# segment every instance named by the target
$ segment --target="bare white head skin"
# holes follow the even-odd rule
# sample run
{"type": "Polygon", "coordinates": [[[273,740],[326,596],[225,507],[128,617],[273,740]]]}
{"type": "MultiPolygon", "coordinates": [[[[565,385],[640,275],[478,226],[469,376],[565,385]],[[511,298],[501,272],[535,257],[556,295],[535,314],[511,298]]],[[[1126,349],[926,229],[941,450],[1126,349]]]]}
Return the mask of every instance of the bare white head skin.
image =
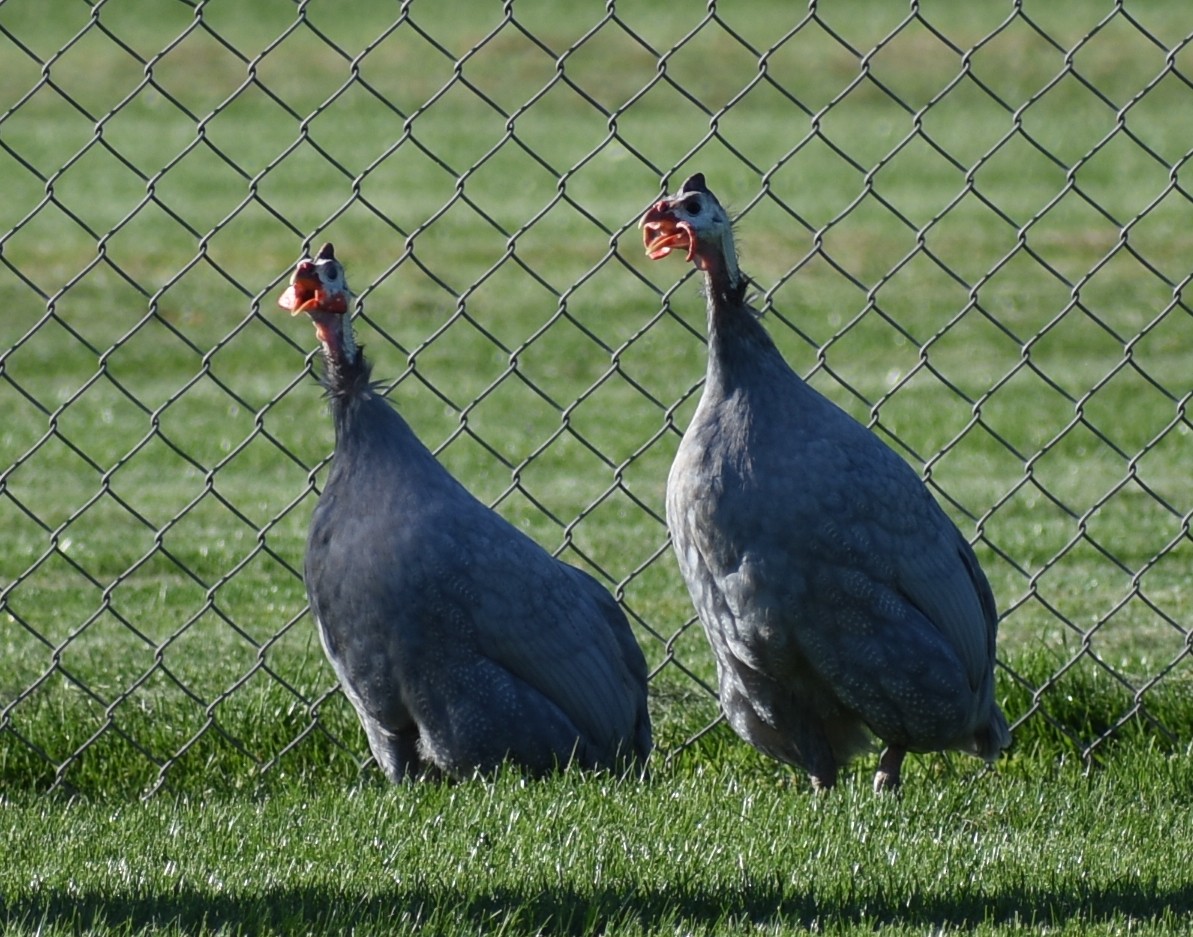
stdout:
{"type": "Polygon", "coordinates": [[[347,284],[343,265],[335,258],[333,244],[325,243],[314,260],[303,260],[297,266],[291,278],[289,287],[278,300],[278,305],[294,314],[305,313],[311,317],[318,337],[330,360],[355,361],[357,349],[349,318],[353,295],[347,284]]]}
{"type": "Polygon", "coordinates": [[[728,284],[737,284],[740,278],[730,217],[706,185],[703,174],[697,173],[686,180],[676,194],[661,199],[652,206],[640,223],[647,255],[655,260],[665,257],[674,249],[685,249],[687,261],[693,262],[713,280],[728,284]]]}

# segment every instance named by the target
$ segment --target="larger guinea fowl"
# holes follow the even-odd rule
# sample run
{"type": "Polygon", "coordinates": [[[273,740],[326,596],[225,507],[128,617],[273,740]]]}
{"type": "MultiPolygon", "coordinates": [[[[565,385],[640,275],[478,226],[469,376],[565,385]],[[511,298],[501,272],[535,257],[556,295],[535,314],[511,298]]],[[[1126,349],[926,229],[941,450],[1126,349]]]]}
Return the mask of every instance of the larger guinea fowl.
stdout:
{"type": "Polygon", "coordinates": [[[859,423],[807,385],[788,366],[746,300],[747,279],[738,268],[730,219],[700,175],[693,175],[674,196],[659,200],[642,219],[646,251],[655,260],[679,248],[704,273],[708,313],[708,364],[702,397],[670,470],[666,498],[667,520],[678,561],[717,662],[721,706],[735,732],[762,751],[808,772],[815,787],[831,787],[842,764],[869,746],[871,734],[884,742],[875,789],[898,786],[905,753],[957,749],[992,762],[1010,742],[1009,728],[993,697],[997,613],[991,589],[970,546],[908,465],[859,423]]]}
{"type": "Polygon", "coordinates": [[[554,558],[470,494],[438,462],[370,381],[370,367],[354,340],[349,314],[351,294],[330,243],[313,260],[300,262],[279,305],[310,315],[323,348],[325,385],[335,427],[336,447],[329,475],[312,518],[305,560],[305,582],[324,649],[363,725],[374,757],[388,778],[395,782],[437,770],[455,778],[491,771],[506,761],[535,776],[570,764],[589,769],[623,770],[644,764],[651,746],[644,657],[618,604],[591,576],[554,558]]]}

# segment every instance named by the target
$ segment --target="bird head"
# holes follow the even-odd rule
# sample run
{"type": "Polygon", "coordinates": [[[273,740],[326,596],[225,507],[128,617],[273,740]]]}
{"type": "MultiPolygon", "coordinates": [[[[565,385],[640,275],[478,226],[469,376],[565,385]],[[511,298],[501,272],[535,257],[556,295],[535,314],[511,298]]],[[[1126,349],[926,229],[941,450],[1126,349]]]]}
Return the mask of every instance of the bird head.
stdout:
{"type": "Polygon", "coordinates": [[[707,273],[720,269],[735,280],[737,273],[731,220],[713,193],[707,188],[703,174],[697,173],[686,180],[676,194],[662,198],[651,207],[640,222],[646,254],[653,260],[661,259],[677,249],[686,250],[685,259],[707,273]]]}
{"type": "Polygon", "coordinates": [[[291,277],[289,285],[278,301],[278,305],[294,314],[306,313],[312,317],[319,340],[326,345],[344,332],[342,318],[348,313],[353,296],[347,285],[343,266],[335,259],[333,244],[325,243],[314,260],[306,259],[300,261],[291,277]]]}

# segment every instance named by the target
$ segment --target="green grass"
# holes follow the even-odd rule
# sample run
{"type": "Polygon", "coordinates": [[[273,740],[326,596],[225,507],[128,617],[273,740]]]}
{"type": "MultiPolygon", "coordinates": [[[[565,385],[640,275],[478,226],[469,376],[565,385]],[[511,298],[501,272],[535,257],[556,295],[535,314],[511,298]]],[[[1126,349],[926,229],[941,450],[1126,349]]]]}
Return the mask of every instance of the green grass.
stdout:
{"type": "Polygon", "coordinates": [[[529,785],[509,775],[494,780],[395,789],[374,782],[333,788],[290,783],[269,797],[161,797],[134,804],[66,802],[58,798],[10,797],[3,812],[0,918],[9,934],[126,933],[205,934],[686,934],[889,933],[1096,934],[1183,932],[1193,897],[1187,870],[1193,762],[1139,750],[1090,776],[1075,762],[1016,761],[996,774],[917,771],[902,797],[875,797],[864,777],[855,777],[829,796],[813,796],[761,761],[689,762],[640,784],[571,775],[529,785]]]}
{"type": "Polygon", "coordinates": [[[1193,589],[1187,524],[1193,439],[1185,412],[1193,318],[1182,297],[1193,245],[1187,170],[1193,16],[1180,0],[1145,4],[1102,22],[1112,5],[1028,0],[1021,5],[924,3],[904,28],[905,5],[837,0],[774,50],[769,49],[807,10],[781,2],[705,3],[586,3],[519,0],[505,25],[501,4],[415,3],[395,30],[398,6],[311,2],[298,29],[291,4],[173,4],[139,0],[88,4],[0,1],[0,710],[1,918],[9,931],[331,931],[662,933],[925,930],[1172,932],[1189,887],[1173,857],[1187,852],[1185,741],[1193,734],[1186,656],[1193,589]],[[1017,727],[1015,752],[992,778],[961,759],[921,758],[902,802],[870,799],[862,763],[839,796],[818,800],[719,726],[684,748],[715,716],[712,663],[659,523],[666,473],[704,368],[703,303],[680,262],[647,262],[634,223],[651,199],[697,169],[741,216],[737,236],[770,328],[792,365],[921,468],[979,552],[1003,611],[998,696],[1017,727]],[[313,637],[298,569],[332,433],[308,367],[314,336],[273,304],[304,243],[333,239],[364,305],[357,329],[404,415],[458,477],[542,543],[591,568],[621,596],[653,667],[651,705],[661,754],[643,787],[571,778],[388,791],[363,764],[364,738],[313,637]]]}

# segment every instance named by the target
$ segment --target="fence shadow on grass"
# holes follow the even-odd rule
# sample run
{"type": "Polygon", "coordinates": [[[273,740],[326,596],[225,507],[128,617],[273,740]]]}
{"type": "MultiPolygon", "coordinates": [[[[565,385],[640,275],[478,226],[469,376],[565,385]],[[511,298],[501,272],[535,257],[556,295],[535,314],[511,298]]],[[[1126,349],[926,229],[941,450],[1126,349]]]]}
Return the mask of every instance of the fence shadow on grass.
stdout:
{"type": "Polygon", "coordinates": [[[604,889],[581,893],[571,888],[500,888],[481,895],[422,885],[385,888],[372,895],[354,894],[319,886],[265,890],[258,893],[211,895],[184,885],[162,894],[99,894],[51,889],[36,896],[0,902],[0,925],[42,929],[60,927],[91,931],[109,928],[135,932],[173,927],[183,932],[257,933],[262,931],[343,932],[372,926],[385,933],[413,932],[429,925],[482,932],[499,927],[503,933],[594,934],[636,926],[648,932],[681,924],[691,927],[786,925],[797,929],[831,923],[869,927],[883,924],[938,928],[1000,923],[1044,927],[1077,921],[1089,926],[1130,919],[1137,923],[1172,923],[1193,908],[1193,883],[1167,889],[1126,882],[1100,887],[1020,888],[954,897],[862,887],[846,901],[821,900],[811,891],[797,891],[777,883],[751,882],[725,889],[693,888],[680,883],[626,890],[604,889]]]}

